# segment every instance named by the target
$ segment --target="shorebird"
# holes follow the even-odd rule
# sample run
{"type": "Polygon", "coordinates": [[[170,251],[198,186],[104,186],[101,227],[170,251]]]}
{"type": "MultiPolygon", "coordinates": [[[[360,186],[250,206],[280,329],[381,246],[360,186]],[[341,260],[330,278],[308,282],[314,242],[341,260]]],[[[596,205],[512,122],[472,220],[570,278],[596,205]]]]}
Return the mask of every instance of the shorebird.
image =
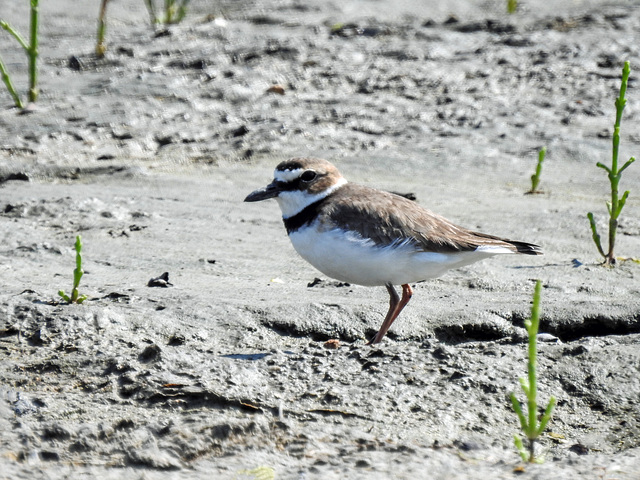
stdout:
{"type": "Polygon", "coordinates": [[[367,286],[386,286],[390,297],[389,309],[379,331],[367,344],[378,344],[414,294],[410,284],[437,277],[448,270],[470,264],[498,254],[513,254],[542,255],[540,246],[476,232],[459,226],[400,195],[348,182],[331,162],[317,158],[293,158],[279,164],[275,169],[273,182],[249,194],[244,201],[253,202],[275,198],[280,207],[288,236],[299,255],[325,275],[344,282],[367,286]],[[396,292],[394,285],[402,285],[402,298],[396,292]]]}

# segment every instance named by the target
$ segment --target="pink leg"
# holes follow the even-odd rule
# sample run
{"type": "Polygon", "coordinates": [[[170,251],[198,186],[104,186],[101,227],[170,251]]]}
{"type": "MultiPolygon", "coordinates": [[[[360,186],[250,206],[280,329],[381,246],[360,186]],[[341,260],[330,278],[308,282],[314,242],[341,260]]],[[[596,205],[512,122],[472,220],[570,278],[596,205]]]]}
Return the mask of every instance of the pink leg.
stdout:
{"type": "Polygon", "coordinates": [[[390,306],[384,321],[381,327],[375,336],[366,344],[370,345],[380,343],[395,320],[412,297],[413,292],[409,284],[402,284],[403,292],[401,300],[392,285],[387,284],[386,287],[390,295],[390,306]]]}

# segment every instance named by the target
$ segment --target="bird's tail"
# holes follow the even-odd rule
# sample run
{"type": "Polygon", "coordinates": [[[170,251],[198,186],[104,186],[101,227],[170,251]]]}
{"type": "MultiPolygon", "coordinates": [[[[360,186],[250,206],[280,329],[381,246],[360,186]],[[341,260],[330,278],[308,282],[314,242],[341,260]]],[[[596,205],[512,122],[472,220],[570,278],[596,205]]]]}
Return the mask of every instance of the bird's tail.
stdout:
{"type": "Polygon", "coordinates": [[[543,253],[541,247],[537,245],[529,243],[523,242],[513,241],[507,240],[507,243],[509,243],[515,247],[518,254],[519,253],[529,255],[542,255],[543,253]]]}

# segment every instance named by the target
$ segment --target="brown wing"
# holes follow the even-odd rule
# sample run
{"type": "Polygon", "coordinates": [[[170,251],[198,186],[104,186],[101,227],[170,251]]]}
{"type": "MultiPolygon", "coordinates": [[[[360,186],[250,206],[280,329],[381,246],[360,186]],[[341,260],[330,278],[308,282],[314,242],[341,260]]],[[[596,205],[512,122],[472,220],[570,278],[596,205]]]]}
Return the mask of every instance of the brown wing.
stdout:
{"type": "Polygon", "coordinates": [[[342,228],[357,231],[363,238],[369,238],[378,245],[385,246],[400,242],[409,242],[414,244],[418,250],[443,253],[459,251],[472,251],[482,245],[506,247],[515,252],[530,254],[541,254],[540,248],[535,245],[522,242],[515,242],[497,237],[474,232],[454,224],[442,217],[401,196],[360,185],[348,183],[331,195],[331,201],[323,205],[319,213],[322,221],[342,228]]]}

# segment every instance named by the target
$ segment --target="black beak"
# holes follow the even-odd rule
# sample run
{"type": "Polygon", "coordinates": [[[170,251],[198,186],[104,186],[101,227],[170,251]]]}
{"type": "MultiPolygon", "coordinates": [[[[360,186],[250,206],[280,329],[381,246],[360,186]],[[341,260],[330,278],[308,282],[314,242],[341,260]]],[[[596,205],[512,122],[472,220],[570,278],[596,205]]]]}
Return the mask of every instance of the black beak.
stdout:
{"type": "Polygon", "coordinates": [[[277,182],[275,180],[268,185],[249,194],[244,200],[244,202],[255,202],[277,197],[281,190],[277,182]]]}

